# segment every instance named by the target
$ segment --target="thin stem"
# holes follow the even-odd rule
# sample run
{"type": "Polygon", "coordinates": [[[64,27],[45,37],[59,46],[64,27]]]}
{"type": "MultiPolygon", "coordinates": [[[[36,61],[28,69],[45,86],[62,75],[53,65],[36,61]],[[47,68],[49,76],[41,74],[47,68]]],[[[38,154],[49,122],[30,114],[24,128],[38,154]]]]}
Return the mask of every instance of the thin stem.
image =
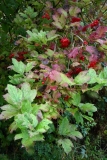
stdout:
{"type": "Polygon", "coordinates": [[[56,8],[62,0],[57,1],[59,2],[54,6],[56,8]]]}
{"type": "Polygon", "coordinates": [[[73,34],[77,37],[83,42],[83,39],[77,35],[73,34]]]}

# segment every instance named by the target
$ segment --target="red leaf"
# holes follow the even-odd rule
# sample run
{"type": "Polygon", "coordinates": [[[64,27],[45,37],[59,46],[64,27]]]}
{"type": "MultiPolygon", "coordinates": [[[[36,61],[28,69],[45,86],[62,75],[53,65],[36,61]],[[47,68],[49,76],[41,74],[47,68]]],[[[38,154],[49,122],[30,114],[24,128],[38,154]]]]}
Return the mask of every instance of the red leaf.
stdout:
{"type": "Polygon", "coordinates": [[[107,31],[107,27],[103,26],[99,26],[96,31],[99,36],[99,38],[103,38],[101,37],[105,36],[105,34],[107,31]]]}
{"type": "Polygon", "coordinates": [[[92,32],[89,37],[90,40],[93,41],[94,41],[100,38],[97,32],[92,32]]]}
{"type": "Polygon", "coordinates": [[[87,25],[82,27],[82,32],[88,31],[87,30],[90,26],[91,25],[87,25]]]}
{"type": "Polygon", "coordinates": [[[57,86],[50,86],[50,88],[52,91],[56,91],[57,90],[57,86]]]}
{"type": "Polygon", "coordinates": [[[89,61],[94,61],[92,60],[97,61],[98,59],[98,57],[99,55],[92,54],[89,58],[89,61]]]}
{"type": "Polygon", "coordinates": [[[54,70],[50,72],[49,77],[51,80],[54,80],[58,82],[61,82],[61,79],[60,72],[59,72],[55,70],[54,70]]]}
{"type": "Polygon", "coordinates": [[[104,37],[106,32],[107,32],[107,27],[103,26],[99,26],[95,32],[92,32],[92,33],[89,37],[90,40],[92,41],[96,40],[100,38],[103,38],[104,37]]]}
{"type": "Polygon", "coordinates": [[[80,48],[76,47],[69,53],[68,57],[71,58],[75,58],[79,53],[79,49],[80,48]]]}
{"type": "Polygon", "coordinates": [[[96,48],[97,47],[91,46],[86,46],[86,51],[90,53],[91,55],[94,54],[98,54],[98,52],[96,48]]]}
{"type": "Polygon", "coordinates": [[[57,64],[53,64],[52,67],[53,70],[61,71],[61,69],[59,65],[57,64]]]}

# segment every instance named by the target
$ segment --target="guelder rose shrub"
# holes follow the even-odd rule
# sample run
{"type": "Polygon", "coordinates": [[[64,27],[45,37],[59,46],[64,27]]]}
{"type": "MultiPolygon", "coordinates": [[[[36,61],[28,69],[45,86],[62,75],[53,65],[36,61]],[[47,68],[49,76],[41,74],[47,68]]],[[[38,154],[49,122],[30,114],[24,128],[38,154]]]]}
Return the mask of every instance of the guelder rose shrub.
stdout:
{"type": "MultiPolygon", "coordinates": [[[[103,15],[95,10],[95,17],[90,16],[88,19],[87,16],[90,12],[91,7],[95,8],[94,4],[88,1],[86,6],[84,8],[85,2],[69,2],[69,6],[65,10],[62,6],[62,3],[57,4],[57,3],[46,2],[46,7],[44,3],[44,9],[43,12],[35,11],[33,7],[29,6],[22,12],[19,13],[13,21],[19,26],[23,21],[22,26],[26,31],[26,37],[20,36],[18,40],[15,42],[16,46],[10,54],[9,57],[12,61],[12,65],[7,67],[15,72],[13,76],[9,76],[10,80],[7,86],[4,98],[6,100],[7,104],[1,107],[2,111],[0,115],[0,119],[7,119],[13,118],[13,122],[9,128],[10,132],[16,131],[15,140],[21,139],[22,146],[26,147],[27,151],[32,152],[33,148],[34,142],[45,140],[45,133],[50,134],[55,134],[56,143],[62,146],[64,150],[67,154],[73,149],[73,141],[84,138],[81,132],[78,128],[79,125],[84,126],[85,122],[89,121],[90,125],[94,122],[93,113],[97,111],[97,107],[87,99],[83,100],[83,94],[87,93],[88,91],[98,93],[102,88],[107,86],[107,78],[106,55],[107,43],[106,36],[107,28],[103,22],[103,15]]],[[[106,3],[101,3],[103,12],[105,13],[106,3]]],[[[42,9],[43,5],[38,2],[37,5],[42,9]]]]}

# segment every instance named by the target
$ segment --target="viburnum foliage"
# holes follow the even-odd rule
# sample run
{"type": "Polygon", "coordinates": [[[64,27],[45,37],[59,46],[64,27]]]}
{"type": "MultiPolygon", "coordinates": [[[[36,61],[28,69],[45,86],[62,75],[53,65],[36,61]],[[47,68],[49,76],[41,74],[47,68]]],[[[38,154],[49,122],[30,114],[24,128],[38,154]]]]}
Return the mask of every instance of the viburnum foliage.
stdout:
{"type": "Polygon", "coordinates": [[[14,20],[15,25],[21,25],[26,31],[26,36],[24,37],[20,35],[15,42],[15,46],[9,56],[12,61],[12,65],[7,68],[15,72],[13,76],[9,76],[10,80],[6,89],[7,93],[3,96],[7,103],[7,104],[1,107],[2,111],[0,115],[0,119],[8,119],[13,117],[13,122],[9,128],[10,132],[16,131],[15,140],[21,139],[22,145],[31,153],[35,141],[41,141],[45,140],[45,133],[50,134],[55,133],[56,141],[57,144],[62,146],[67,155],[72,150],[73,146],[73,141],[83,138],[82,132],[78,129],[79,124],[83,126],[86,121],[93,123],[93,113],[97,111],[97,107],[87,99],[83,100],[83,95],[89,91],[93,92],[98,94],[99,90],[107,86],[107,64],[106,60],[107,44],[106,36],[107,28],[105,24],[105,20],[107,5],[105,1],[94,1],[83,0],[83,2],[75,1],[67,1],[67,4],[63,6],[62,2],[51,1],[44,3],[31,1],[31,5],[27,6],[25,10],[19,12],[14,20]],[[96,11],[96,7],[99,7],[99,3],[102,10],[96,11]],[[44,7],[44,9],[40,10],[44,7]]]}

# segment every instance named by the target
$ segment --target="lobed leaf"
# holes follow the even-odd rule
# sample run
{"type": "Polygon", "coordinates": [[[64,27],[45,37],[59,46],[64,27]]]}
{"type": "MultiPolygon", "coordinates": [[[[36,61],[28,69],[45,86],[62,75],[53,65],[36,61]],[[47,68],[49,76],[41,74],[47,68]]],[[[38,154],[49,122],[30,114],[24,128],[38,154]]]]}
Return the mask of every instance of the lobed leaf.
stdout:
{"type": "Polygon", "coordinates": [[[36,89],[31,90],[30,85],[29,83],[23,83],[21,88],[23,99],[28,100],[31,102],[33,102],[34,98],[36,97],[37,93],[36,89]]]}
{"type": "Polygon", "coordinates": [[[67,154],[72,150],[73,144],[71,140],[69,139],[59,139],[58,142],[59,145],[62,145],[63,148],[66,154],[67,154]]]}
{"type": "Polygon", "coordinates": [[[97,108],[93,105],[95,104],[87,103],[83,104],[82,102],[81,104],[80,102],[79,107],[83,112],[96,112],[97,110],[97,108]]]}
{"type": "Polygon", "coordinates": [[[20,74],[24,74],[25,70],[25,66],[26,67],[24,63],[20,61],[19,63],[16,59],[12,58],[12,62],[13,64],[12,69],[16,72],[20,74]]]}
{"type": "Polygon", "coordinates": [[[72,104],[76,106],[78,106],[79,105],[81,101],[81,97],[79,92],[75,92],[73,93],[72,94],[72,104]]]}
{"type": "Polygon", "coordinates": [[[9,95],[10,98],[14,104],[19,104],[17,103],[21,102],[22,98],[22,93],[20,89],[12,85],[8,84],[7,87],[7,88],[9,95]]]}
{"type": "Polygon", "coordinates": [[[74,82],[77,84],[81,85],[85,83],[88,83],[90,81],[90,77],[87,73],[87,71],[83,71],[81,72],[75,77],[74,82]]]}

